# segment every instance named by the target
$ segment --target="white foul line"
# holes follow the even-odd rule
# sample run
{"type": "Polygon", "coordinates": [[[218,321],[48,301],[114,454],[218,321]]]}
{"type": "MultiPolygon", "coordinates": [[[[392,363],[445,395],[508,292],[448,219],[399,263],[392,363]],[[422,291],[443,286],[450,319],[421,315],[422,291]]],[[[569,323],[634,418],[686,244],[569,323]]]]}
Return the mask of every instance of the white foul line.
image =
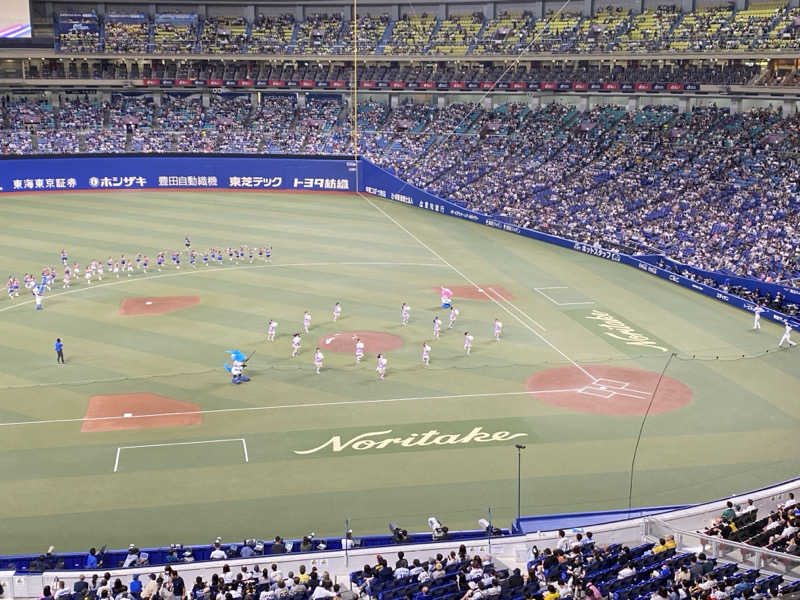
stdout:
{"type": "Polygon", "coordinates": [[[205,440],[184,442],[162,443],[117,447],[115,463],[113,472],[118,472],[120,453],[122,449],[133,449],[190,445],[207,444],[230,442],[242,442],[245,463],[249,462],[248,453],[245,438],[231,438],[227,439],[205,440]]]}
{"type": "Polygon", "coordinates": [[[573,392],[578,391],[578,387],[573,389],[533,390],[506,392],[465,394],[378,399],[293,404],[240,407],[145,414],[136,414],[126,417],[122,415],[98,417],[85,417],[9,422],[0,422],[0,427],[70,423],[79,423],[99,421],[113,421],[123,419],[129,420],[135,419],[183,415],[201,415],[291,409],[316,408],[368,404],[375,404],[420,401],[507,396],[521,396],[531,394],[573,392]]]}
{"type": "Polygon", "coordinates": [[[552,287],[538,288],[532,288],[537,292],[549,300],[557,306],[583,305],[590,304],[594,304],[594,301],[570,302],[561,302],[557,301],[550,296],[541,290],[560,289],[569,289],[565,286],[550,286],[552,287]]]}
{"type": "Polygon", "coordinates": [[[360,196],[413,239],[420,245],[427,250],[483,294],[546,344],[594,382],[596,378],[524,321],[493,297],[486,292],[472,280],[445,259],[437,252],[406,228],[377,205],[368,197],[359,192],[360,196]]]}
{"type": "MultiPolygon", "coordinates": [[[[120,285],[137,281],[147,281],[155,279],[166,278],[195,274],[246,269],[267,268],[306,267],[329,266],[409,266],[432,267],[441,267],[445,265],[434,263],[389,262],[314,262],[310,263],[299,263],[248,265],[217,267],[201,267],[194,269],[189,269],[179,272],[156,274],[143,274],[143,276],[122,279],[105,283],[90,284],[86,287],[78,287],[45,296],[45,300],[71,294],[102,288],[120,285]]],[[[0,313],[31,304],[35,301],[31,300],[17,303],[1,308],[0,313]]]]}
{"type": "Polygon", "coordinates": [[[512,303],[500,293],[491,287],[487,288],[509,305],[516,309],[520,313],[536,325],[546,332],[546,328],[521,309],[512,303]]]}

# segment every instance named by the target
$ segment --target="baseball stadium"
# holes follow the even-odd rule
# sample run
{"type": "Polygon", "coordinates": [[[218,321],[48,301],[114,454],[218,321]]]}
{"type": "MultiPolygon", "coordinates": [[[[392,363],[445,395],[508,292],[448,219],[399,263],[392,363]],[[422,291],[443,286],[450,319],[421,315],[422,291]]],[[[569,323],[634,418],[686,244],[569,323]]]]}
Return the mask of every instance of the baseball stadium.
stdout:
{"type": "Polygon", "coordinates": [[[285,2],[278,0],[132,1],[13,0],[0,18],[0,249],[8,290],[0,300],[0,481],[0,597],[47,600],[745,600],[800,597],[800,311],[800,4],[781,1],[648,0],[401,3],[384,0],[285,2]]]}

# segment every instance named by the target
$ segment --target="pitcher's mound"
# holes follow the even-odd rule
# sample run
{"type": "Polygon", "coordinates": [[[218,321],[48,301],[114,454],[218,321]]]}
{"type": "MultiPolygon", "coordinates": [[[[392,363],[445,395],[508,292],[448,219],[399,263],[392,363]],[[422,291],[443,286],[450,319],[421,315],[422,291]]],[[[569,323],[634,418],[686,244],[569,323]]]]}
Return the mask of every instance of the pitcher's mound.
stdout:
{"type": "Polygon", "coordinates": [[[202,415],[197,405],[149,393],[101,395],[91,397],[82,423],[81,432],[113,431],[196,425],[202,424],[202,415]]]}
{"type": "Polygon", "coordinates": [[[156,315],[163,314],[200,304],[200,296],[169,296],[167,297],[156,297],[126,298],[122,300],[119,310],[119,314],[124,316],[135,315],[156,315]]]}
{"type": "Polygon", "coordinates": [[[404,345],[402,338],[388,333],[372,331],[349,331],[347,332],[332,334],[322,338],[318,341],[318,345],[323,352],[326,350],[339,353],[354,354],[356,341],[354,338],[360,339],[365,345],[365,353],[374,355],[380,353],[400,348],[404,345]]]}
{"type": "Polygon", "coordinates": [[[680,409],[692,400],[692,390],[681,381],[665,376],[659,381],[660,373],[633,368],[602,365],[582,366],[589,375],[574,366],[566,366],[548,369],[529,376],[525,387],[538,399],[549,404],[584,413],[625,416],[645,414],[655,391],[655,397],[650,408],[650,414],[658,414],[680,409]]]}
{"type": "MultiPolygon", "coordinates": [[[[449,286],[445,286],[453,292],[453,303],[457,303],[460,300],[475,300],[490,301],[491,299],[498,300],[508,299],[513,300],[514,296],[507,290],[503,287],[498,285],[489,284],[487,285],[480,285],[477,287],[469,285],[449,286]]],[[[439,286],[434,289],[438,295],[442,289],[439,286]]]]}

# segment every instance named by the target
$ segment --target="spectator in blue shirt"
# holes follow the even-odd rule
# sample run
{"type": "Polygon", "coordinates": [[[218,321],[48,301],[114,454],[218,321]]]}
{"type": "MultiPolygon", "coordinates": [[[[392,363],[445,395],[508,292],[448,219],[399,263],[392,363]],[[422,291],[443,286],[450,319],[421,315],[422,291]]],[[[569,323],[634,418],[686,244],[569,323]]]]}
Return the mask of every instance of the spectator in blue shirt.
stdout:
{"type": "Polygon", "coordinates": [[[97,552],[95,548],[91,548],[87,557],[86,556],[85,568],[90,569],[96,569],[98,566],[97,552]]]}
{"type": "Polygon", "coordinates": [[[137,600],[141,597],[142,585],[138,574],[134,574],[131,582],[128,589],[132,597],[137,600]]]}

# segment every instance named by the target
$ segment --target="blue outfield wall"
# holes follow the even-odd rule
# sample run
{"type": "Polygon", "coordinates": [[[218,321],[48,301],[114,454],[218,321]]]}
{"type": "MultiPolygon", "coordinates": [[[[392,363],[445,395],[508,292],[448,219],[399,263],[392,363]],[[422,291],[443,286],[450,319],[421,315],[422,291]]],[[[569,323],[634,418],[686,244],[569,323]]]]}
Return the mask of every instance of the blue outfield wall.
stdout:
{"type": "MultiPolygon", "coordinates": [[[[505,221],[468,210],[454,203],[442,199],[403,181],[391,173],[361,158],[361,174],[359,189],[364,192],[434,212],[460,218],[595,256],[639,269],[741,309],[751,311],[756,307],[750,301],[705,285],[657,266],[657,261],[632,256],[516,226],[505,221]]],[[[743,278],[714,274],[714,279],[721,282],[729,278],[731,284],[744,286],[752,290],[757,288],[764,292],[768,284],[743,278]]],[[[800,328],[800,320],[766,308],[763,317],[782,323],[787,320],[796,329],[800,328]]],[[[707,272],[689,268],[698,275],[707,276],[707,272]]],[[[789,297],[795,295],[783,288],[781,292],[789,297]]],[[[682,268],[681,263],[670,262],[682,268]]]]}
{"type": "Polygon", "coordinates": [[[524,516],[517,519],[512,523],[512,533],[524,535],[545,531],[556,531],[561,529],[575,533],[582,532],[584,528],[604,524],[645,517],[680,510],[694,506],[689,504],[596,511],[587,512],[524,516]]]}
{"type": "Polygon", "coordinates": [[[90,156],[20,158],[0,160],[0,192],[61,191],[65,190],[180,189],[243,189],[317,191],[356,191],[358,162],[340,157],[325,158],[257,157],[250,155],[182,155],[90,156]]]}

